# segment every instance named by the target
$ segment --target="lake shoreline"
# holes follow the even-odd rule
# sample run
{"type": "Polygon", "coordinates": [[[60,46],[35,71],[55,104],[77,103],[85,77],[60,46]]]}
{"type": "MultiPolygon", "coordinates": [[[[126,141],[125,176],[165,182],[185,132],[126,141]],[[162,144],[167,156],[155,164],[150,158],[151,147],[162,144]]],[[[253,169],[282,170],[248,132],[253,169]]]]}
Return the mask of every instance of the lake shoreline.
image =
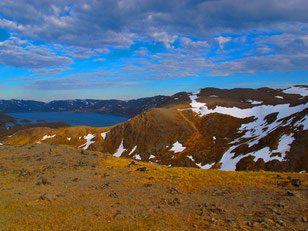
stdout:
{"type": "Polygon", "coordinates": [[[2,113],[15,118],[17,124],[23,125],[26,124],[37,124],[44,120],[47,123],[62,122],[68,124],[72,126],[80,126],[101,127],[112,126],[112,125],[124,122],[131,118],[127,117],[116,115],[107,114],[95,112],[70,112],[64,111],[66,112],[40,112],[6,113],[2,113]]]}

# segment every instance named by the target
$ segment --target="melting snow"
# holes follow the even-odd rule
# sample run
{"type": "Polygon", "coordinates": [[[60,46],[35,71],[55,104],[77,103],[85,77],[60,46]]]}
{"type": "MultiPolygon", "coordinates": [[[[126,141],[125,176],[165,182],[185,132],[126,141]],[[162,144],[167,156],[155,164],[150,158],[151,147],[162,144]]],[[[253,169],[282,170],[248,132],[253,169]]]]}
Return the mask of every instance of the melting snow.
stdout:
{"type": "Polygon", "coordinates": [[[247,100],[247,102],[248,102],[254,105],[261,104],[264,102],[260,101],[247,100]]]}
{"type": "Polygon", "coordinates": [[[307,103],[294,107],[290,107],[289,104],[283,104],[272,106],[274,105],[264,105],[256,106],[252,108],[243,109],[235,107],[226,107],[218,106],[217,105],[215,109],[208,109],[208,108],[205,103],[200,103],[196,101],[197,96],[195,95],[190,96],[192,103],[190,104],[193,108],[188,110],[191,110],[202,116],[212,113],[216,113],[225,114],[235,117],[240,118],[245,118],[254,116],[258,118],[263,120],[265,116],[274,112],[279,112],[278,118],[277,119],[283,118],[290,115],[303,110],[307,107],[307,103]]]}
{"type": "Polygon", "coordinates": [[[191,156],[186,156],[193,161],[194,162],[195,162],[194,158],[191,156]]]}
{"type": "Polygon", "coordinates": [[[41,139],[42,141],[48,139],[53,138],[57,135],[48,136],[50,135],[46,135],[41,139]]]}
{"type": "Polygon", "coordinates": [[[83,148],[84,150],[88,149],[88,148],[91,144],[95,142],[96,141],[92,141],[92,139],[96,136],[92,134],[88,134],[88,135],[83,137],[85,140],[86,138],[86,143],[82,145],[81,144],[78,148],[84,147],[83,148]]]}
{"type": "Polygon", "coordinates": [[[109,131],[102,133],[101,134],[102,137],[105,141],[107,133],[109,133],[109,131]]]}
{"type": "Polygon", "coordinates": [[[169,150],[175,152],[176,153],[184,151],[186,148],[187,147],[183,147],[182,144],[177,141],[177,142],[174,143],[172,148],[169,150]]]}
{"type": "MultiPolygon", "coordinates": [[[[247,145],[250,147],[258,143],[261,138],[264,137],[274,130],[279,126],[287,126],[291,123],[292,119],[283,124],[283,121],[277,122],[281,119],[290,116],[307,108],[307,103],[292,107],[288,104],[272,105],[259,105],[252,108],[242,109],[235,107],[226,107],[218,106],[214,109],[209,109],[205,103],[200,103],[196,101],[197,97],[197,93],[190,95],[192,109],[189,109],[202,116],[212,113],[226,114],[234,117],[241,118],[255,117],[255,121],[242,125],[238,132],[246,132],[242,138],[250,138],[247,145]],[[278,112],[276,121],[270,124],[265,123],[264,117],[274,112],[278,112]]],[[[255,156],[257,158],[263,158],[265,162],[275,159],[279,160],[283,160],[286,152],[290,150],[290,145],[294,139],[291,134],[282,136],[277,150],[271,150],[267,147],[250,154],[255,156]],[[281,157],[277,156],[270,157],[272,152],[281,152],[282,156],[281,157]]],[[[235,170],[237,162],[243,157],[242,155],[235,158],[233,158],[234,154],[231,152],[241,144],[236,145],[232,145],[227,152],[225,152],[221,160],[221,170],[235,170]]],[[[303,95],[308,95],[308,89],[294,87],[283,91],[286,93],[290,93],[296,91],[303,95]]],[[[294,125],[295,126],[304,125],[304,129],[308,128],[307,115],[306,117],[294,125]]],[[[248,102],[255,104],[259,104],[263,102],[249,100],[248,102]]],[[[233,143],[239,142],[241,140],[235,140],[233,143]]],[[[210,166],[201,166],[206,168],[210,166]]]]}
{"type": "Polygon", "coordinates": [[[135,151],[137,147],[137,144],[131,151],[129,154],[130,156],[134,151],[135,153],[135,151]]]}
{"type": "Polygon", "coordinates": [[[197,164],[199,163],[196,163],[194,158],[192,157],[194,156],[186,156],[193,161],[196,165],[202,169],[209,169],[216,163],[209,164],[201,165],[201,163],[197,164]]]}
{"type": "Polygon", "coordinates": [[[204,106],[206,104],[204,103],[200,103],[195,100],[198,98],[197,93],[195,94],[193,94],[190,96],[189,97],[192,102],[190,103],[191,107],[195,108],[199,108],[204,106]]]}
{"type": "Polygon", "coordinates": [[[120,157],[125,150],[126,152],[126,149],[124,149],[123,141],[124,141],[123,139],[117,151],[115,151],[117,152],[113,154],[113,156],[118,157],[120,157]]]}
{"type": "Polygon", "coordinates": [[[303,97],[308,95],[308,88],[304,87],[297,87],[293,86],[293,87],[288,88],[282,91],[285,93],[290,94],[298,94],[302,96],[303,96],[303,97]]]}
{"type": "Polygon", "coordinates": [[[139,154],[136,154],[135,157],[136,160],[141,160],[141,158],[139,154]]]}
{"type": "Polygon", "coordinates": [[[66,139],[69,141],[72,139],[69,137],[66,139]]]}
{"type": "Polygon", "coordinates": [[[220,162],[222,163],[221,167],[220,168],[221,170],[225,170],[234,171],[236,170],[236,166],[237,162],[244,156],[238,156],[235,158],[233,158],[233,153],[231,153],[233,149],[237,147],[238,146],[231,146],[224,154],[220,162]]]}
{"type": "Polygon", "coordinates": [[[275,98],[282,99],[283,99],[283,96],[275,96],[275,98]]]}
{"type": "Polygon", "coordinates": [[[215,95],[210,95],[209,97],[217,98],[219,96],[215,95]]]}
{"type": "Polygon", "coordinates": [[[155,156],[151,154],[149,158],[150,159],[156,158],[155,157],[155,156]]]}
{"type": "Polygon", "coordinates": [[[4,144],[0,142],[0,146],[4,144]]]}
{"type": "MultiPolygon", "coordinates": [[[[227,152],[225,152],[220,162],[222,163],[220,170],[226,170],[235,171],[236,167],[236,165],[240,159],[244,157],[244,156],[251,155],[255,156],[255,161],[260,158],[261,158],[266,162],[277,159],[275,160],[283,161],[287,152],[290,151],[290,146],[294,140],[295,139],[291,136],[294,134],[289,134],[291,135],[283,135],[280,139],[279,144],[276,150],[270,150],[270,148],[269,147],[265,147],[257,151],[249,153],[245,155],[241,155],[234,158],[233,159],[234,153],[231,152],[240,145],[231,146],[227,152]],[[276,152],[280,152],[282,157],[278,156],[274,156],[270,157],[271,154],[276,152]]],[[[239,141],[238,139],[233,142],[235,143],[239,141]]],[[[254,141],[254,143],[258,143],[256,142],[254,141]]]]}
{"type": "Polygon", "coordinates": [[[283,135],[280,139],[279,144],[276,150],[273,150],[273,152],[280,152],[282,155],[282,157],[275,156],[270,159],[277,159],[281,161],[283,160],[287,152],[289,152],[291,147],[290,147],[293,142],[295,139],[295,138],[291,136],[294,134],[289,134],[291,135],[283,135]]]}
{"type": "Polygon", "coordinates": [[[198,166],[202,169],[209,169],[216,163],[211,163],[213,164],[207,164],[202,166],[201,164],[195,164],[198,166]]]}

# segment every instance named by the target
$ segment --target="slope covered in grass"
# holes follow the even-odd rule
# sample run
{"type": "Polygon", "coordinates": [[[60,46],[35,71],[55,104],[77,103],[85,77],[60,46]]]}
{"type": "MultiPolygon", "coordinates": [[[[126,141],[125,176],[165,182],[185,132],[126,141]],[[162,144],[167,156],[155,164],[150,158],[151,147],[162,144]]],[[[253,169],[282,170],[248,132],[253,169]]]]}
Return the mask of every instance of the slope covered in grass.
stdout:
{"type": "Polygon", "coordinates": [[[169,168],[165,166],[149,164],[144,162],[138,162],[123,158],[117,158],[99,152],[78,150],[70,147],[46,144],[10,146],[0,146],[0,230],[203,230],[207,229],[212,230],[305,230],[307,226],[307,216],[308,178],[307,174],[285,173],[261,172],[229,172],[213,170],[205,170],[193,168],[169,168]],[[294,187],[291,182],[294,179],[299,179],[301,183],[299,187],[294,187]]]}

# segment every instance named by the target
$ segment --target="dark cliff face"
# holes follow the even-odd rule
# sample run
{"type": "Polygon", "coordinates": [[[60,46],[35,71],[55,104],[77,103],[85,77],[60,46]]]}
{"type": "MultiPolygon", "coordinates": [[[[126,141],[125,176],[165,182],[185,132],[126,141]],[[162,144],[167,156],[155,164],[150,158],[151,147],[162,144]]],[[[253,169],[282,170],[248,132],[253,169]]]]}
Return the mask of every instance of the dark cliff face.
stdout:
{"type": "Polygon", "coordinates": [[[90,99],[82,100],[64,100],[52,101],[48,103],[41,102],[37,101],[23,100],[0,100],[0,112],[6,113],[17,112],[55,112],[64,111],[87,112],[97,112],[101,113],[119,115],[123,116],[132,117],[150,108],[156,108],[161,106],[170,97],[166,96],[156,96],[154,97],[143,98],[139,99],[126,101],[118,100],[94,100],[90,99]]]}

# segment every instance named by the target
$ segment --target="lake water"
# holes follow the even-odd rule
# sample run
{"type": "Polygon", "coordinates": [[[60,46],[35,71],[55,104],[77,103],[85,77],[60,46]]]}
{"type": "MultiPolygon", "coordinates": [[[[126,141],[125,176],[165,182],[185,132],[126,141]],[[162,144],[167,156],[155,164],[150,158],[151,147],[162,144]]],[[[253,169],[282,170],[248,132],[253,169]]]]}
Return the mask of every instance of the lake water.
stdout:
{"type": "Polygon", "coordinates": [[[33,123],[40,123],[43,121],[36,121],[39,120],[44,120],[47,122],[63,122],[70,125],[74,126],[81,125],[95,127],[102,127],[109,126],[126,121],[130,118],[125,117],[106,114],[94,113],[88,113],[66,112],[36,112],[34,113],[5,113],[8,115],[14,117],[19,124],[29,124],[21,122],[23,120],[29,120],[33,123]]]}

